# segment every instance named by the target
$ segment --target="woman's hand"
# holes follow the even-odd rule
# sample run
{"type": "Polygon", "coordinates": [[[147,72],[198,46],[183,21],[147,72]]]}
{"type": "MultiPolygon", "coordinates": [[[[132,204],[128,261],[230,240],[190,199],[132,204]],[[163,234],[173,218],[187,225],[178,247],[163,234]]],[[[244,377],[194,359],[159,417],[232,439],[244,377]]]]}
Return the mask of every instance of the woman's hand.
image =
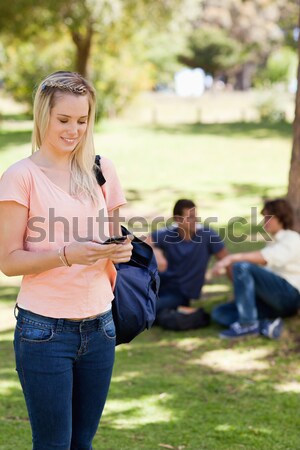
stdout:
{"type": "Polygon", "coordinates": [[[70,265],[75,264],[87,265],[91,265],[100,259],[105,259],[109,258],[116,263],[129,261],[131,256],[132,250],[131,237],[127,237],[126,241],[121,244],[103,244],[90,241],[84,242],[74,242],[66,246],[65,251],[67,261],[70,265]]]}
{"type": "Polygon", "coordinates": [[[130,260],[132,253],[133,245],[132,247],[131,241],[134,237],[130,235],[128,235],[126,240],[121,244],[117,244],[115,248],[114,249],[113,253],[110,257],[113,263],[120,263],[127,262],[130,260]]]}

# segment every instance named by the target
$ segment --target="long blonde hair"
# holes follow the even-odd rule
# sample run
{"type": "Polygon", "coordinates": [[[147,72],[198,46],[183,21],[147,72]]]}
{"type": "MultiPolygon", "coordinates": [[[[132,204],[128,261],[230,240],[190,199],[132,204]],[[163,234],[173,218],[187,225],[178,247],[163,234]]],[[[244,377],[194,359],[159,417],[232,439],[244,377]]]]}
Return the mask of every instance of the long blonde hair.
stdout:
{"type": "Polygon", "coordinates": [[[86,132],[80,142],[71,154],[71,195],[78,196],[83,193],[92,197],[93,201],[97,203],[97,185],[93,171],[95,156],[95,151],[93,135],[93,131],[95,119],[96,99],[96,95],[95,90],[89,82],[79,74],[75,72],[58,71],[49,75],[41,82],[36,91],[33,108],[34,120],[34,125],[32,135],[32,153],[39,149],[45,136],[49,123],[51,110],[54,106],[57,99],[57,94],[62,92],[74,95],[84,95],[88,97],[89,110],[87,126],[86,132]]]}

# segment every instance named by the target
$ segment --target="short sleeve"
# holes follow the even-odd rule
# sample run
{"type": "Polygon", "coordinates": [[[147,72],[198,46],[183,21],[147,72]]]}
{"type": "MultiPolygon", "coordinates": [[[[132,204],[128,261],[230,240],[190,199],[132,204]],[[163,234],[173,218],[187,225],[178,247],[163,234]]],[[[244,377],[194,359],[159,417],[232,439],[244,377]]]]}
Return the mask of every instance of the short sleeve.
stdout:
{"type": "Polygon", "coordinates": [[[216,231],[210,229],[209,232],[209,244],[210,252],[211,254],[215,254],[219,252],[225,248],[224,243],[222,239],[216,231]]]}
{"type": "Polygon", "coordinates": [[[108,211],[111,211],[125,204],[126,204],[126,199],[113,163],[107,158],[101,157],[101,169],[106,180],[106,181],[102,186],[102,188],[106,203],[108,211]]]}
{"type": "Polygon", "coordinates": [[[166,230],[164,229],[159,229],[161,230],[156,230],[151,233],[151,240],[154,246],[160,248],[160,249],[164,249],[165,238],[166,234],[166,230]]]}
{"type": "Polygon", "coordinates": [[[28,208],[30,203],[30,174],[23,165],[22,167],[21,161],[13,165],[4,172],[0,180],[0,201],[14,201],[28,208]]]}
{"type": "Polygon", "coordinates": [[[285,233],[282,238],[278,241],[272,244],[267,246],[261,250],[260,250],[263,257],[266,261],[269,266],[283,267],[299,255],[300,245],[300,240],[299,235],[295,232],[289,232],[285,231],[285,233]]]}

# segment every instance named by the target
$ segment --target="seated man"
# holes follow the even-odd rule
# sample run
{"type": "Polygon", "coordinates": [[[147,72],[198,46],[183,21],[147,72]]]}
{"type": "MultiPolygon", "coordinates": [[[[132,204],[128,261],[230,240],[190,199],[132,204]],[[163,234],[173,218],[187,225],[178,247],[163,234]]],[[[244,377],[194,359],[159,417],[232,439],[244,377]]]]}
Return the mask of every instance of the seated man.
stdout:
{"type": "Polygon", "coordinates": [[[296,232],[291,230],[293,223],[293,215],[292,208],[285,199],[276,199],[265,202],[262,212],[265,218],[264,230],[272,236],[272,242],[268,242],[262,250],[229,255],[215,265],[212,271],[215,274],[220,274],[231,266],[234,291],[234,301],[216,307],[212,313],[212,317],[216,322],[229,328],[219,335],[223,338],[233,338],[248,335],[262,334],[270,338],[277,338],[281,335],[282,323],[282,318],[296,314],[300,304],[300,235],[296,232]]]}
{"type": "MultiPolygon", "coordinates": [[[[204,283],[207,266],[211,255],[215,255],[218,260],[228,255],[228,253],[219,235],[214,231],[197,223],[196,207],[193,201],[184,199],[176,201],[173,211],[173,216],[176,223],[170,227],[154,231],[147,240],[154,249],[157,260],[160,273],[161,283],[157,308],[158,315],[163,309],[175,309],[180,306],[189,306],[190,300],[199,298],[202,287],[204,283]]],[[[185,312],[188,313],[188,308],[185,308],[185,312]]]]}

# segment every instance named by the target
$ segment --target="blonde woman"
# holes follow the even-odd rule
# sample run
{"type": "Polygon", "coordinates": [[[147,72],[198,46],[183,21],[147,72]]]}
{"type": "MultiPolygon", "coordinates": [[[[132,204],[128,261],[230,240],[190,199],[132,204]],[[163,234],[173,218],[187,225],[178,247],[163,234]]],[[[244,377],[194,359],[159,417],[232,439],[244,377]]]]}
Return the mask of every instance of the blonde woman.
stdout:
{"type": "Polygon", "coordinates": [[[101,245],[113,232],[118,234],[120,229],[115,212],[126,202],[113,165],[106,157],[101,162],[106,182],[101,190],[93,174],[95,154],[93,140],[93,129],[95,113],[95,92],[90,83],[77,73],[57,72],[45,78],[37,89],[34,106],[33,154],[13,165],[3,174],[0,183],[0,268],[7,276],[24,275],[16,306],[17,319],[14,343],[17,369],[26,402],[32,430],[33,450],[91,450],[93,438],[97,429],[108,392],[114,360],[115,332],[111,309],[116,272],[113,264],[130,260],[132,246],[129,238],[121,244],[101,245]]]}

